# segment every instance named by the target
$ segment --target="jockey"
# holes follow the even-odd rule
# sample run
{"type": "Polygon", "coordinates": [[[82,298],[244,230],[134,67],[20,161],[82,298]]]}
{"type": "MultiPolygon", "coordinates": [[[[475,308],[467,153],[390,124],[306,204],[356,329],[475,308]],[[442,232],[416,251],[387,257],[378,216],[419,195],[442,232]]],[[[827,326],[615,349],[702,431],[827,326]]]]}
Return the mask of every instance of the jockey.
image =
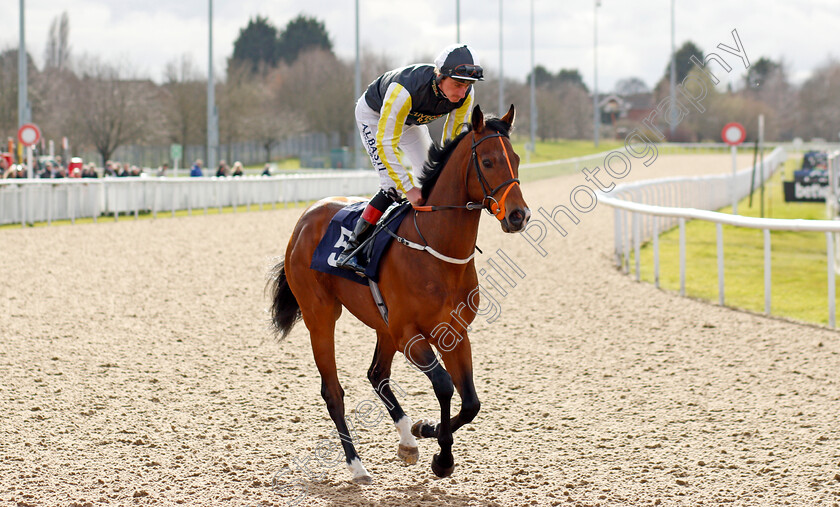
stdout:
{"type": "Polygon", "coordinates": [[[483,80],[483,70],[474,51],[465,44],[454,44],[445,48],[435,60],[434,64],[418,64],[389,71],[373,81],[356,104],[355,115],[363,146],[367,150],[374,168],[379,172],[380,190],[368,203],[336,264],[342,268],[362,272],[366,261],[357,257],[355,250],[365,240],[384,211],[403,195],[414,205],[422,205],[421,191],[415,184],[414,176],[405,168],[404,155],[408,156],[412,170],[418,177],[421,173],[432,141],[427,124],[448,113],[443,132],[442,143],[457,136],[461,125],[469,120],[474,102],[473,83],[483,80]]]}

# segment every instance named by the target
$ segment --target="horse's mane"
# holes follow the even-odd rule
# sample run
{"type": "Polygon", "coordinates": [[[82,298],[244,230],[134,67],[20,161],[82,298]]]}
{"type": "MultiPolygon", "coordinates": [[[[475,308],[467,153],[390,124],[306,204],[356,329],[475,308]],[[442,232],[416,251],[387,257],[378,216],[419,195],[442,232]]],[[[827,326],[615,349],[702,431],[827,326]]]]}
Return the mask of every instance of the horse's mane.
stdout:
{"type": "MultiPolygon", "coordinates": [[[[458,144],[472,129],[471,124],[465,122],[466,129],[456,137],[448,141],[442,146],[432,145],[429,150],[427,160],[424,164],[423,174],[419,177],[419,182],[421,186],[421,194],[423,199],[427,199],[452,153],[458,144]]],[[[498,118],[492,117],[485,117],[485,128],[509,137],[510,125],[498,118]]]]}

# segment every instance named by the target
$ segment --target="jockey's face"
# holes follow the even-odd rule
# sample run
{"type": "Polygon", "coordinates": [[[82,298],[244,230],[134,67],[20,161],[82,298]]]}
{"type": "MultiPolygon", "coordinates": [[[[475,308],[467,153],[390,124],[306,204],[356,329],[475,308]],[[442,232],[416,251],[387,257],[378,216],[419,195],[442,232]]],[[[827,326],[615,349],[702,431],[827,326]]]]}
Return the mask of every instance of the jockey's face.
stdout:
{"type": "Polygon", "coordinates": [[[447,77],[443,77],[440,82],[439,88],[450,102],[456,103],[465,97],[473,81],[462,81],[447,77]]]}

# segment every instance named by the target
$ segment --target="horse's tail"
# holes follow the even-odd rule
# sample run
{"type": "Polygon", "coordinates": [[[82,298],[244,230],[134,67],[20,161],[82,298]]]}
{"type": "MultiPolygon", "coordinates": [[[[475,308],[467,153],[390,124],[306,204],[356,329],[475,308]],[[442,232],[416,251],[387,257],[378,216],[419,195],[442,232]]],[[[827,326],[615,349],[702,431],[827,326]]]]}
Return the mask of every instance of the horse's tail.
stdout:
{"type": "Polygon", "coordinates": [[[296,323],[301,317],[301,311],[298,303],[288,284],[285,271],[284,260],[281,259],[273,268],[270,272],[266,287],[266,291],[270,290],[271,300],[271,323],[275,336],[279,336],[281,340],[285,338],[296,323]]]}

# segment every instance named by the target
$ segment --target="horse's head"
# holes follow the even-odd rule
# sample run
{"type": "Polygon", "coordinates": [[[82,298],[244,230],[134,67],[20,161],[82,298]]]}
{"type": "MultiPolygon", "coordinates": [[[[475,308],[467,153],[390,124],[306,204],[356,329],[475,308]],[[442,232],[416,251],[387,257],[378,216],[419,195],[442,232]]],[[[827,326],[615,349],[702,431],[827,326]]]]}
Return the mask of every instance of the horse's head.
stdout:
{"type": "Polygon", "coordinates": [[[472,111],[471,128],[472,155],[466,177],[468,193],[471,199],[482,203],[487,211],[500,221],[504,232],[519,232],[524,229],[531,215],[520,189],[518,174],[520,157],[513,151],[508,133],[514,122],[515,110],[513,104],[507,113],[500,119],[491,119],[486,122],[480,108],[477,104],[472,111]]]}

